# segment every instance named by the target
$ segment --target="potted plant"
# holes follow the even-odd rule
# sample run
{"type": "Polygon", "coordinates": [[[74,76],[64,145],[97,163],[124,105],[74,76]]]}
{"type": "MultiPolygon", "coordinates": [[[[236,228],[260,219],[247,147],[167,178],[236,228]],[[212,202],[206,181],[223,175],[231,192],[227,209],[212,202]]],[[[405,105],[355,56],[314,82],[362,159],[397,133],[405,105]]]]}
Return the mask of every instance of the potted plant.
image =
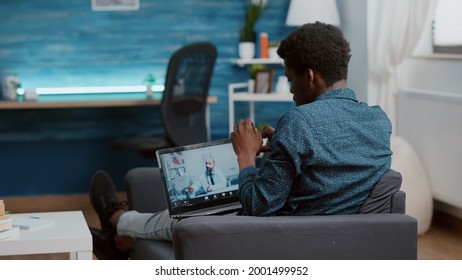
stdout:
{"type": "Polygon", "coordinates": [[[255,53],[255,32],[254,27],[261,14],[262,10],[266,6],[267,0],[248,0],[244,25],[243,26],[240,31],[239,56],[243,59],[250,59],[254,57],[255,53]]]}

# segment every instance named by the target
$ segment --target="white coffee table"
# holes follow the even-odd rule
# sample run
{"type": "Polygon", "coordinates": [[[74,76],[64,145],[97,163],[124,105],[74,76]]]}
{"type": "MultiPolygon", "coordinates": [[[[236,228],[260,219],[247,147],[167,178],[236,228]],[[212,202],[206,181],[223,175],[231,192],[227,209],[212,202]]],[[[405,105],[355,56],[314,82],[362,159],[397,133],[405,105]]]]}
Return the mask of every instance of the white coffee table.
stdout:
{"type": "Polygon", "coordinates": [[[81,211],[66,211],[64,212],[50,212],[30,213],[12,214],[13,221],[15,217],[27,217],[34,216],[43,219],[50,219],[55,221],[54,225],[46,227],[29,230],[19,230],[19,237],[2,240],[0,240],[0,256],[39,254],[58,253],[69,252],[70,259],[89,260],[93,259],[92,250],[92,237],[84,217],[81,211]]]}

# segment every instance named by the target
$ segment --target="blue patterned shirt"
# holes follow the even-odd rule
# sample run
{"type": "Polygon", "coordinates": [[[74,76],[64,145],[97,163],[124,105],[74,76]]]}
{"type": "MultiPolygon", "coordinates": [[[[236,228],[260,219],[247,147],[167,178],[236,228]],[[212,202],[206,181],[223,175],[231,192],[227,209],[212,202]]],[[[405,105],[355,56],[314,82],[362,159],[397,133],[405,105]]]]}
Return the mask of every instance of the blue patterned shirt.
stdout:
{"type": "Polygon", "coordinates": [[[292,108],[280,119],[275,129],[271,142],[271,152],[260,170],[250,166],[243,169],[239,175],[239,197],[243,207],[243,215],[265,216],[278,215],[310,215],[355,214],[368,196],[373,187],[391,166],[391,151],[390,147],[391,123],[380,107],[376,106],[371,107],[364,103],[358,102],[353,91],[347,87],[326,92],[310,103],[292,108]]]}

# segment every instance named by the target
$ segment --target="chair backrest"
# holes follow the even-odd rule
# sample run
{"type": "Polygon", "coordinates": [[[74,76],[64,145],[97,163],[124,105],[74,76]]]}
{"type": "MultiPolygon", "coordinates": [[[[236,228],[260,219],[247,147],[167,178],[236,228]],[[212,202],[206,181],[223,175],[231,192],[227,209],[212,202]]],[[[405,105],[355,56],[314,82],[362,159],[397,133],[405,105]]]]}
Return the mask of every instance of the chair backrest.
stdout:
{"type": "Polygon", "coordinates": [[[357,214],[380,213],[405,213],[405,193],[402,191],[400,191],[402,180],[402,175],[398,172],[392,169],[391,169],[385,173],[379,181],[374,187],[371,191],[369,196],[363,204],[357,214]]]}
{"type": "Polygon", "coordinates": [[[164,93],[162,98],[161,107],[162,116],[165,129],[170,140],[174,146],[178,146],[209,141],[206,119],[207,100],[212,76],[216,60],[217,54],[215,46],[207,42],[198,42],[183,47],[174,53],[170,59],[166,77],[164,93]]]}

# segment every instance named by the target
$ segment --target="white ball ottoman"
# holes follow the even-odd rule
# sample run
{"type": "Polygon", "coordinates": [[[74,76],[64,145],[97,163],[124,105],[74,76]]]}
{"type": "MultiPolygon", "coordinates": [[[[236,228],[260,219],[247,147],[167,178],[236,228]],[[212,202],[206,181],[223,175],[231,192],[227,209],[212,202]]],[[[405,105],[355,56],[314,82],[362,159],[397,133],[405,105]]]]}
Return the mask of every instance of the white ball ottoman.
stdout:
{"type": "Polygon", "coordinates": [[[431,224],[433,211],[433,200],[427,176],[423,167],[415,151],[407,141],[401,137],[397,136],[391,136],[391,147],[393,152],[392,159],[392,168],[402,174],[403,180],[401,189],[406,193],[406,214],[407,214],[417,219],[418,223],[418,235],[425,233],[429,228],[431,224]]]}

